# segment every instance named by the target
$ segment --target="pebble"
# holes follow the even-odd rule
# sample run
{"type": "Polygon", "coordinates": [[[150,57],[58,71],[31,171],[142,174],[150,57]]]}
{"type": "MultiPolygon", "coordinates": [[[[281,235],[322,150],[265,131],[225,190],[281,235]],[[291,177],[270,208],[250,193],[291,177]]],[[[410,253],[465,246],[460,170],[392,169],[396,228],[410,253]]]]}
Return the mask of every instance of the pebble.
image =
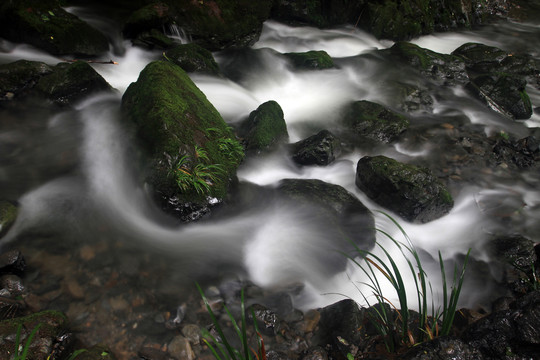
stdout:
{"type": "Polygon", "coordinates": [[[170,355],[175,357],[179,360],[191,360],[195,359],[195,355],[188,340],[188,339],[180,335],[175,337],[171,341],[168,346],[168,351],[170,355]]]}

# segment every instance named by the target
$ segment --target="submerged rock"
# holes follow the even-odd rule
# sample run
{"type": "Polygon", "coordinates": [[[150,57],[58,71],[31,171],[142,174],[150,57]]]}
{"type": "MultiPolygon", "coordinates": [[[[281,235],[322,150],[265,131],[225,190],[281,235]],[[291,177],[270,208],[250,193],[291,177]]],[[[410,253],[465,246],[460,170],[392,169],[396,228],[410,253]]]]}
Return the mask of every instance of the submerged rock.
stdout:
{"type": "Polygon", "coordinates": [[[298,165],[317,165],[324,166],[333,162],[341,153],[341,144],[340,140],[327,130],[322,130],[316,134],[291,145],[292,158],[298,165]]]}
{"type": "Polygon", "coordinates": [[[399,135],[409,127],[409,121],[407,117],[388,109],[382,105],[368,101],[364,100],[351,103],[346,109],[343,118],[343,123],[354,135],[371,139],[376,141],[389,142],[396,140],[399,135]]]}
{"type": "Polygon", "coordinates": [[[453,199],[449,192],[439,180],[428,169],[402,163],[384,156],[366,157],[360,159],[357,166],[356,185],[374,201],[394,212],[408,221],[420,222],[425,223],[436,219],[448,213],[453,208],[453,199]]]}
{"type": "Polygon", "coordinates": [[[335,67],[332,58],[324,51],[309,51],[302,53],[285,53],[284,55],[289,59],[290,59],[294,67],[298,69],[309,70],[321,70],[335,67]]]}
{"type": "Polygon", "coordinates": [[[184,71],[188,72],[206,73],[214,75],[219,74],[219,68],[211,52],[196,44],[190,43],[192,44],[186,44],[178,45],[168,50],[164,53],[165,57],[174,63],[180,66],[184,71]]]}
{"type": "Polygon", "coordinates": [[[151,185],[164,206],[171,202],[177,204],[178,211],[182,211],[184,204],[191,202],[206,204],[211,196],[219,199],[224,197],[235,175],[236,169],[243,156],[243,150],[233,134],[218,112],[180,67],[167,61],[154,61],[146,66],[139,76],[138,80],[129,86],[122,99],[122,108],[126,116],[135,126],[137,136],[149,156],[146,179],[151,185]]]}
{"type": "Polygon", "coordinates": [[[104,53],[109,49],[108,40],[103,34],[78,18],[62,9],[57,1],[53,0],[39,1],[33,0],[31,1],[3,1],[0,7],[0,31],[3,37],[11,41],[27,43],[42,49],[54,55],[73,54],[81,56],[94,56],[104,53]]]}
{"type": "Polygon", "coordinates": [[[248,119],[241,124],[238,130],[240,136],[244,139],[246,150],[258,153],[266,150],[270,150],[288,140],[288,132],[283,112],[279,104],[274,101],[268,101],[261,105],[249,115],[248,119]]]}

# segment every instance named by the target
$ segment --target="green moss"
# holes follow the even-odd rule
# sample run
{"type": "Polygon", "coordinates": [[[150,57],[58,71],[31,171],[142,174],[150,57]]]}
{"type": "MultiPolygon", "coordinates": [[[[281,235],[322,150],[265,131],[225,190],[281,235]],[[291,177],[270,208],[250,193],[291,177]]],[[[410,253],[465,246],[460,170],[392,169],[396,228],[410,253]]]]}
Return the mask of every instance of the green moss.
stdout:
{"type": "Polygon", "coordinates": [[[165,57],[172,62],[178,65],[187,72],[200,72],[214,74],[219,74],[219,68],[211,52],[196,44],[191,43],[189,44],[185,44],[179,45],[171,49],[167,50],[164,54],[165,57]]]}
{"type": "Polygon", "coordinates": [[[307,51],[309,52],[297,53],[285,53],[284,55],[290,59],[296,68],[305,69],[315,69],[319,70],[326,69],[334,67],[333,59],[324,51],[307,51]]]}
{"type": "Polygon", "coordinates": [[[16,219],[18,213],[18,209],[11,202],[5,201],[0,201],[0,237],[4,235],[14,223],[16,219]]]}
{"type": "Polygon", "coordinates": [[[205,152],[208,158],[207,165],[216,164],[223,168],[223,173],[212,187],[209,195],[223,197],[226,193],[230,178],[233,176],[241,159],[231,158],[227,152],[223,151],[223,139],[236,143],[234,136],[217,111],[181,68],[167,61],[156,61],[147,65],[140,74],[137,82],[130,85],[123,96],[122,105],[125,115],[135,123],[138,137],[144,144],[154,163],[150,180],[163,193],[173,196],[175,191],[181,198],[192,200],[202,200],[205,196],[193,193],[181,193],[180,188],[170,189],[175,180],[170,177],[178,160],[185,155],[193,159],[197,158],[197,147],[205,152]]]}
{"type": "Polygon", "coordinates": [[[288,134],[283,112],[278,103],[274,101],[269,101],[259,106],[256,110],[252,112],[246,122],[243,123],[240,130],[247,143],[246,148],[253,151],[259,152],[266,149],[271,148],[277,145],[285,139],[288,138],[288,134]]]}

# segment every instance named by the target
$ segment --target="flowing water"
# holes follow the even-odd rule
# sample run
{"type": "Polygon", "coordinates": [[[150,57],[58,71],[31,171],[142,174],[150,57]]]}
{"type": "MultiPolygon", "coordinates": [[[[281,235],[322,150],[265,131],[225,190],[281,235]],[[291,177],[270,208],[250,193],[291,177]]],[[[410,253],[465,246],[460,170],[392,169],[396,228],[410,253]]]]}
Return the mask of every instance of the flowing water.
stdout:
{"type": "MultiPolygon", "coordinates": [[[[304,309],[326,305],[348,296],[365,304],[364,294],[369,298],[361,271],[347,259],[324,261],[324,255],[334,250],[319,225],[298,208],[265,200],[255,207],[240,209],[215,219],[180,225],[153,205],[133,163],[131,138],[119,119],[121,95],[148,62],[160,58],[160,53],[135,48],[120,39],[108,21],[76,7],[70,10],[108,32],[112,43],[109,57],[120,65],[92,65],[117,90],[116,94],[95,96],[60,114],[52,114],[44,109],[29,109],[18,114],[0,112],[0,182],[0,198],[18,199],[20,206],[19,218],[2,242],[2,246],[35,247],[32,259],[42,266],[41,273],[62,276],[62,269],[83,269],[90,288],[106,286],[105,281],[95,280],[106,268],[118,266],[116,277],[136,278],[121,285],[131,294],[138,287],[171,299],[159,301],[177,305],[182,293],[196,281],[227,274],[244,278],[266,288],[277,289],[302,283],[302,290],[295,293],[295,306],[304,309]],[[348,262],[346,270],[338,273],[332,271],[331,261],[348,262]],[[60,261],[56,253],[72,256],[69,261],[60,261]],[[53,259],[48,266],[43,254],[53,259]]],[[[324,30],[306,27],[294,28],[268,21],[259,40],[250,50],[226,51],[214,54],[226,77],[195,75],[191,77],[229,124],[236,124],[266,100],[277,100],[284,112],[292,143],[324,129],[337,129],[341,109],[350,101],[365,99],[391,106],[396,106],[389,80],[409,81],[416,76],[370,56],[358,57],[375,49],[385,49],[392,45],[352,27],[324,30]],[[325,50],[334,58],[337,68],[321,71],[300,71],[292,69],[280,53],[325,50]]],[[[436,294],[440,275],[436,259],[439,250],[445,260],[460,258],[471,248],[476,263],[490,262],[484,247],[487,236],[496,231],[518,232],[537,240],[540,195],[538,175],[525,172],[508,179],[478,172],[474,182],[453,189],[455,206],[448,215],[426,224],[414,224],[398,221],[427,260],[425,264],[436,294]],[[516,213],[509,224],[493,216],[495,205],[516,213]]],[[[284,150],[245,161],[237,172],[241,181],[271,187],[284,178],[318,179],[343,186],[372,210],[382,210],[354,186],[356,162],[364,155],[383,154],[404,161],[421,158],[435,166],[438,154],[446,150],[433,142],[419,144],[404,141],[396,144],[350,151],[327,167],[296,167],[284,150]]],[[[433,111],[418,111],[411,115],[412,127],[431,125],[434,129],[457,118],[483,127],[488,135],[502,131],[520,136],[526,134],[525,127],[539,127],[540,117],[537,113],[529,120],[517,123],[504,118],[473,99],[460,87],[434,86],[430,90],[436,99],[433,111]]],[[[539,57],[540,25],[509,22],[476,30],[421,37],[412,42],[438,52],[449,53],[465,42],[474,41],[539,57]]],[[[490,297],[496,273],[484,266],[482,271],[470,271],[467,278],[469,287],[463,291],[463,305],[477,306],[490,297]]],[[[24,45],[1,42],[0,62],[5,63],[19,59],[39,60],[53,65],[61,60],[24,45]]],[[[375,212],[377,226],[401,239],[399,231],[386,217],[375,212]]],[[[407,265],[386,238],[379,236],[379,240],[405,270],[407,265]]],[[[540,92],[529,85],[528,90],[535,108],[540,106],[540,92]]]]}

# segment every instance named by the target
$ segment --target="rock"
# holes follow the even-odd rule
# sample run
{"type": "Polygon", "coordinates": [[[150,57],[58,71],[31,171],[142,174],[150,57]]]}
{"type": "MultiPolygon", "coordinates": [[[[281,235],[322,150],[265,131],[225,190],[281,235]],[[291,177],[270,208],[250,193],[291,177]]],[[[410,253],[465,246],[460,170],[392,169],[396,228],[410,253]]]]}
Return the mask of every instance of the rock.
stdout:
{"type": "Polygon", "coordinates": [[[535,358],[540,351],[540,291],[534,291],[515,301],[509,310],[505,310],[492,313],[472,324],[462,336],[471,347],[479,349],[485,358],[494,359],[506,358],[511,355],[514,358],[535,358]]]}
{"type": "Polygon", "coordinates": [[[173,16],[169,7],[167,4],[157,2],[145,6],[131,13],[125,22],[122,31],[123,35],[127,38],[136,39],[141,33],[148,33],[153,30],[160,29],[173,21],[173,16]]]}
{"type": "Polygon", "coordinates": [[[407,117],[397,113],[379,104],[364,100],[353,102],[347,107],[343,116],[343,124],[356,136],[364,137],[369,139],[388,143],[396,140],[399,135],[407,129],[409,125],[409,121],[407,117]]]}
{"type": "Polygon", "coordinates": [[[191,344],[196,345],[200,343],[201,337],[201,330],[199,326],[195,324],[187,324],[185,325],[184,325],[181,331],[183,336],[187,339],[188,339],[191,344]]]}
{"type": "Polygon", "coordinates": [[[4,339],[1,347],[0,345],[0,358],[5,359],[10,359],[14,351],[16,340],[17,329],[21,326],[21,335],[19,340],[19,344],[25,344],[31,332],[37,328],[34,339],[29,347],[29,351],[27,357],[28,359],[45,360],[51,353],[54,340],[60,332],[67,324],[67,320],[64,314],[56,311],[52,311],[48,310],[23,317],[0,321],[0,339],[4,339]]]}
{"type": "Polygon", "coordinates": [[[508,236],[498,237],[488,242],[488,248],[493,257],[504,263],[512,264],[519,268],[530,270],[537,260],[534,248],[534,242],[531,240],[518,235],[510,235],[508,236]]]}
{"type": "Polygon", "coordinates": [[[356,0],[334,1],[318,0],[314,1],[306,0],[290,1],[286,0],[277,0],[272,8],[271,17],[277,20],[288,23],[303,25],[307,24],[319,27],[326,27],[334,25],[341,25],[345,23],[349,23],[354,24],[362,10],[364,2],[354,1],[356,0]]]}
{"type": "Polygon", "coordinates": [[[281,320],[275,312],[259,304],[255,304],[251,306],[249,311],[253,313],[257,322],[259,331],[268,336],[274,336],[280,333],[280,324],[281,320]]]}
{"type": "Polygon", "coordinates": [[[219,68],[211,52],[196,44],[193,43],[189,44],[178,45],[166,51],[164,54],[166,58],[181,67],[185,71],[189,73],[192,72],[203,73],[215,75],[219,74],[219,68]]]}
{"type": "Polygon", "coordinates": [[[155,49],[166,49],[171,48],[175,44],[173,40],[164,34],[160,31],[155,29],[151,29],[151,30],[138,34],[136,38],[132,40],[133,45],[142,47],[150,50],[155,49]]]}
{"type": "Polygon", "coordinates": [[[240,136],[244,139],[246,150],[257,154],[267,150],[271,150],[288,139],[288,132],[282,109],[276,101],[268,101],[259,106],[257,109],[250,113],[249,118],[242,123],[238,130],[240,136]]]}
{"type": "Polygon", "coordinates": [[[8,273],[12,274],[21,275],[26,268],[26,262],[22,254],[19,250],[11,250],[4,253],[0,254],[0,274],[8,274],[8,273]]]}
{"type": "Polygon", "coordinates": [[[327,130],[321,130],[320,132],[296,143],[291,145],[292,158],[298,165],[317,165],[324,166],[333,162],[341,153],[341,142],[332,133],[327,130]]]}
{"type": "Polygon", "coordinates": [[[469,84],[468,89],[476,95],[480,99],[484,101],[494,110],[500,113],[515,119],[527,119],[531,117],[532,113],[532,107],[530,99],[525,90],[526,82],[523,78],[502,73],[490,74],[477,76],[469,84]]]}
{"type": "Polygon", "coordinates": [[[453,206],[453,198],[441,182],[427,169],[401,163],[393,159],[384,156],[366,157],[360,159],[357,166],[356,185],[369,197],[380,205],[396,213],[408,221],[425,223],[436,219],[448,213],[453,206]]]}
{"type": "Polygon", "coordinates": [[[107,346],[98,344],[87,349],[79,354],[74,360],[116,360],[116,358],[112,352],[111,352],[107,346]]]}
{"type": "Polygon", "coordinates": [[[469,345],[464,341],[458,338],[450,337],[439,337],[412,347],[403,355],[400,356],[401,359],[408,360],[429,360],[433,359],[444,360],[482,360],[484,358],[480,352],[469,345]]]}
{"type": "Polygon", "coordinates": [[[179,336],[174,337],[168,345],[168,351],[171,356],[173,356],[179,360],[190,360],[195,359],[195,355],[188,340],[182,336],[178,335],[179,336]]]}
{"type": "Polygon", "coordinates": [[[129,86],[122,99],[122,108],[125,115],[135,126],[137,136],[149,156],[147,180],[154,190],[163,207],[182,213],[184,205],[192,202],[202,204],[209,202],[208,197],[224,198],[235,174],[236,169],[243,157],[243,150],[228,126],[217,111],[181,68],[167,61],[154,61],[146,66],[139,76],[138,80],[129,86]],[[174,208],[168,207],[169,203],[176,204],[174,208]]]}
{"type": "Polygon", "coordinates": [[[61,63],[55,66],[52,72],[40,78],[35,87],[36,91],[54,103],[61,106],[73,105],[87,96],[101,92],[112,91],[111,87],[102,76],[97,73],[88,63],[82,61],[78,61],[73,63],[61,63]]]}
{"type": "Polygon", "coordinates": [[[43,76],[52,72],[52,68],[48,65],[41,62],[23,60],[19,60],[14,62],[0,65],[0,100],[11,100],[23,96],[28,90],[33,88],[39,79],[43,76]]]}
{"type": "MultiPolygon", "coordinates": [[[[347,239],[357,244],[362,248],[366,249],[371,247],[374,243],[374,220],[371,212],[357,198],[342,187],[338,185],[327,183],[320,180],[284,179],[279,184],[277,189],[279,193],[292,201],[299,206],[303,205],[315,206],[315,213],[319,215],[325,222],[338,227],[338,232],[342,234],[343,240],[347,239]]],[[[336,243],[340,241],[340,238],[335,238],[336,243]]]]}
{"type": "Polygon", "coordinates": [[[326,352],[322,347],[319,346],[308,349],[307,354],[301,359],[304,360],[328,360],[328,356],[326,352]]]}
{"type": "MultiPolygon", "coordinates": [[[[0,238],[5,235],[10,228],[14,223],[17,217],[18,212],[18,208],[10,202],[4,200],[0,200],[0,238]]],[[[4,254],[0,260],[0,269],[2,266],[2,262],[9,259],[5,259],[4,254]]]]}
{"type": "Polygon", "coordinates": [[[8,295],[14,297],[20,295],[25,291],[25,287],[22,282],[22,280],[19,276],[10,274],[8,275],[4,275],[0,277],[0,288],[3,292],[6,291],[8,295]]]}
{"type": "Polygon", "coordinates": [[[436,80],[444,84],[454,85],[467,83],[469,79],[466,69],[465,61],[461,57],[454,55],[442,54],[426,49],[422,48],[417,45],[407,42],[397,42],[389,49],[382,52],[387,54],[391,60],[400,62],[408,65],[414,68],[426,77],[436,80]]]}
{"type": "Polygon", "coordinates": [[[321,70],[335,67],[332,58],[326,52],[321,50],[322,51],[311,51],[300,53],[285,53],[284,56],[288,58],[292,63],[295,68],[303,70],[321,70]]]}
{"type": "Polygon", "coordinates": [[[426,111],[431,112],[433,109],[433,105],[434,101],[430,91],[411,84],[404,83],[397,81],[391,84],[392,87],[398,91],[395,97],[399,102],[398,106],[403,112],[426,111]]]}
{"type": "Polygon", "coordinates": [[[27,43],[42,49],[54,55],[74,54],[80,56],[94,56],[104,53],[109,49],[108,40],[103,34],[78,18],[62,9],[57,1],[53,0],[40,1],[36,0],[22,2],[4,1],[0,7],[0,31],[3,37],[13,42],[27,43]]]}

